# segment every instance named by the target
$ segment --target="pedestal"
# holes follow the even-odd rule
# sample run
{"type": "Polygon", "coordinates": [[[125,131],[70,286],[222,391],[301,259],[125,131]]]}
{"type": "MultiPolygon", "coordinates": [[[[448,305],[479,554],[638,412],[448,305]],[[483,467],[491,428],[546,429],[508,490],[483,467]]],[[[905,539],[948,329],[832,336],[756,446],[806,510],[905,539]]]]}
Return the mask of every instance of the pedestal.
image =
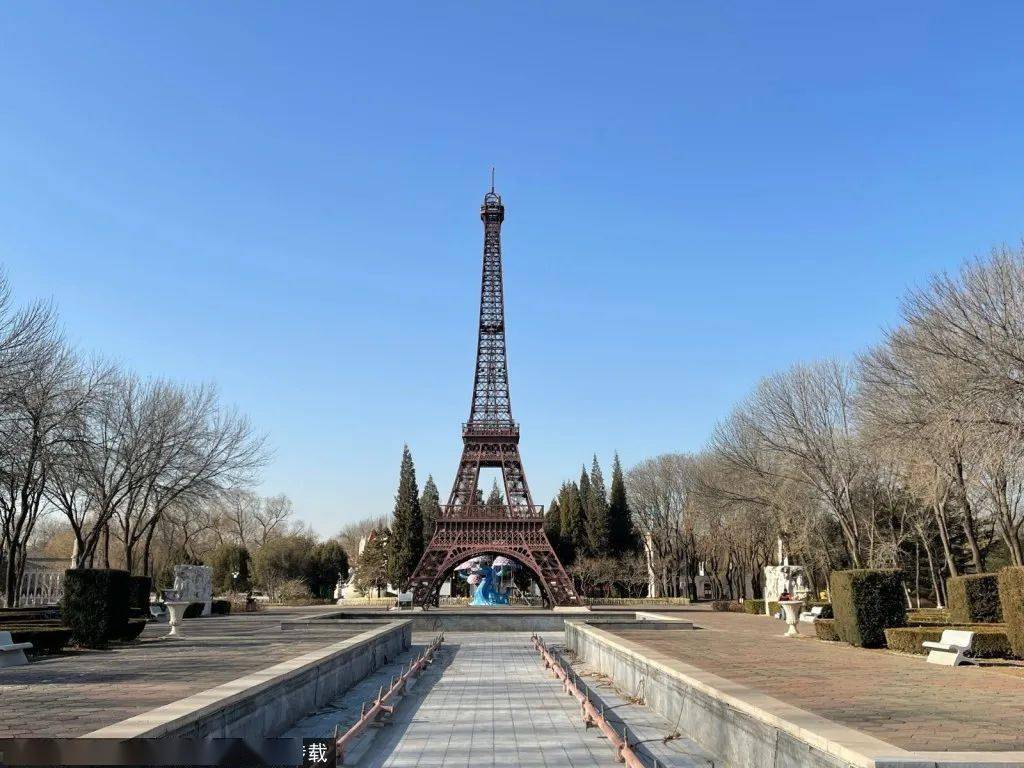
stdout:
{"type": "Polygon", "coordinates": [[[786,600],[778,603],[783,607],[787,626],[786,637],[796,637],[800,636],[797,626],[800,611],[804,604],[802,600],[786,600]]]}

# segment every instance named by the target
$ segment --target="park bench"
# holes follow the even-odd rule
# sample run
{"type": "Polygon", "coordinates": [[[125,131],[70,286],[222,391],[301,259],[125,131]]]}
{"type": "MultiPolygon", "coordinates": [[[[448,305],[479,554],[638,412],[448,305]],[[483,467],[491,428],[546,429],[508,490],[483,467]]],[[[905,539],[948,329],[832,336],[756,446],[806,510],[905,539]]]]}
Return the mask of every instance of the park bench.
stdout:
{"type": "Polygon", "coordinates": [[[813,623],[816,619],[820,618],[824,609],[823,606],[813,606],[810,611],[801,612],[799,619],[800,622],[809,623],[813,623]]]}
{"type": "Polygon", "coordinates": [[[923,648],[930,650],[926,661],[931,663],[949,666],[956,666],[962,663],[974,664],[978,663],[969,655],[972,646],[974,633],[970,631],[960,630],[944,630],[938,642],[926,641],[922,643],[923,648]]]}
{"type": "Polygon", "coordinates": [[[21,643],[14,643],[10,631],[0,631],[0,668],[12,667],[27,664],[28,660],[25,654],[25,650],[33,648],[32,643],[27,642],[21,643]]]}

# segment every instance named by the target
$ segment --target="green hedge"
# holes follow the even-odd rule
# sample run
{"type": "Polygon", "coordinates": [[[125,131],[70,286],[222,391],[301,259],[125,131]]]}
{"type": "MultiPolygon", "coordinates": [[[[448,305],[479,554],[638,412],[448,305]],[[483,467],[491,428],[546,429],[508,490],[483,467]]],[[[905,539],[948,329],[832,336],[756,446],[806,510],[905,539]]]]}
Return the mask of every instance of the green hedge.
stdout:
{"type": "Polygon", "coordinates": [[[152,578],[145,576],[133,576],[129,576],[129,611],[131,616],[136,617],[149,618],[150,598],[153,582],[152,578]]]}
{"type": "Polygon", "coordinates": [[[815,633],[818,639],[822,640],[836,642],[841,640],[835,630],[835,619],[816,619],[814,625],[815,633]]]}
{"type": "Polygon", "coordinates": [[[919,609],[907,611],[906,620],[908,626],[922,625],[923,626],[939,626],[952,624],[947,609],[941,609],[933,608],[931,609],[919,609]]]}
{"type": "Polygon", "coordinates": [[[214,615],[229,615],[231,611],[231,601],[226,599],[217,599],[212,601],[211,612],[214,615]]]}
{"type": "Polygon", "coordinates": [[[15,628],[23,629],[60,627],[64,626],[60,619],[22,619],[12,620],[5,617],[0,618],[0,631],[11,631],[15,628]]]}
{"type": "Polygon", "coordinates": [[[889,650],[915,654],[927,654],[922,645],[925,641],[938,642],[944,630],[953,629],[972,631],[975,633],[972,643],[972,655],[981,658],[1005,658],[1012,655],[1005,627],[998,624],[979,624],[948,627],[929,627],[921,626],[915,627],[889,628],[884,631],[889,650]]]}
{"type": "Polygon", "coordinates": [[[0,608],[0,625],[6,621],[10,621],[26,619],[42,619],[59,620],[61,617],[60,608],[56,606],[44,606],[40,607],[30,607],[0,608]]]}
{"type": "Polygon", "coordinates": [[[119,641],[128,642],[136,640],[143,632],[148,622],[143,618],[131,618],[128,621],[122,633],[117,638],[119,641]]]}
{"type": "Polygon", "coordinates": [[[127,571],[95,569],[71,569],[66,572],[62,613],[65,622],[72,631],[72,638],[77,644],[89,648],[105,648],[111,640],[118,638],[126,631],[129,605],[129,576],[127,571]]]}
{"type": "Polygon", "coordinates": [[[946,581],[947,590],[949,620],[956,624],[983,623],[997,623],[1002,621],[1002,614],[999,601],[998,575],[994,573],[988,573],[951,577],[946,581]]]}
{"type": "Polygon", "coordinates": [[[713,611],[722,612],[744,612],[743,604],[735,600],[717,600],[711,602],[711,607],[713,611]]]}
{"type": "MultiPolygon", "coordinates": [[[[762,599],[745,599],[743,602],[743,612],[750,614],[755,614],[765,615],[765,601],[762,599]]],[[[770,613],[773,615],[781,609],[777,601],[771,601],[769,604],[770,613]]]]}
{"type": "Polygon", "coordinates": [[[182,616],[184,619],[188,619],[201,617],[206,603],[198,602],[190,603],[186,608],[182,616]]]}
{"type": "Polygon", "coordinates": [[[1014,655],[1020,658],[1024,658],[1024,567],[1016,566],[1009,566],[1001,569],[998,574],[998,580],[1001,608],[1009,643],[1014,655]]]}
{"type": "Polygon", "coordinates": [[[36,624],[31,626],[5,625],[1,629],[10,632],[14,643],[31,642],[33,647],[26,652],[31,655],[53,654],[60,652],[68,642],[72,633],[70,628],[58,625],[46,626],[36,624]]]}
{"type": "Polygon", "coordinates": [[[881,570],[860,569],[832,572],[830,580],[832,603],[835,616],[835,630],[842,640],[858,647],[883,647],[886,641],[884,630],[891,627],[900,627],[906,624],[905,594],[903,589],[902,572],[897,570],[881,570]]]}

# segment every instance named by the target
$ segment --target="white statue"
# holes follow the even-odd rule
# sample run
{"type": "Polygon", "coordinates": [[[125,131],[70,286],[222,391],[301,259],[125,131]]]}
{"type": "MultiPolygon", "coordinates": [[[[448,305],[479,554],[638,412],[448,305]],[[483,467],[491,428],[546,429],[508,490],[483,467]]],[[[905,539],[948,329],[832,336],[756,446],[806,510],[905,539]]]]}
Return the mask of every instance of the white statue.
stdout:
{"type": "Polygon", "coordinates": [[[766,603],[766,612],[768,612],[767,602],[778,602],[782,594],[786,593],[796,599],[803,599],[809,594],[809,590],[804,572],[804,566],[784,564],[784,565],[765,567],[765,584],[764,595],[766,603]]]}
{"type": "Polygon", "coordinates": [[[204,603],[203,616],[210,616],[212,605],[212,568],[208,566],[194,565],[175,565],[174,570],[174,590],[180,600],[192,602],[204,603]]]}
{"type": "Polygon", "coordinates": [[[809,595],[810,591],[803,569],[801,568],[796,573],[793,587],[790,591],[793,596],[797,599],[804,600],[809,595]]]}

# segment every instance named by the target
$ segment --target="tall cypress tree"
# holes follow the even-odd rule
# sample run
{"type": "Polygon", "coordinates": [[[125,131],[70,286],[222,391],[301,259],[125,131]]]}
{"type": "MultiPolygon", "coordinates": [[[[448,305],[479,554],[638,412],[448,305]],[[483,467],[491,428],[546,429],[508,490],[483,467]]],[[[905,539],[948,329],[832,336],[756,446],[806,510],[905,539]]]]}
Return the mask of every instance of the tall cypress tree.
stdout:
{"type": "Polygon", "coordinates": [[[584,512],[579,487],[573,482],[563,484],[559,497],[563,545],[566,553],[565,562],[570,564],[586,553],[586,536],[584,512]]]}
{"type": "Polygon", "coordinates": [[[440,511],[440,499],[437,487],[431,475],[428,475],[420,499],[420,505],[423,522],[423,538],[424,544],[428,543],[433,534],[440,511]]]}
{"type": "Polygon", "coordinates": [[[610,516],[606,490],[601,470],[596,455],[594,455],[590,474],[589,491],[586,501],[586,522],[589,551],[594,557],[605,557],[612,554],[610,547],[610,516]]]}
{"type": "Polygon", "coordinates": [[[393,588],[400,590],[404,587],[419,561],[424,549],[423,534],[423,519],[419,501],[419,495],[411,453],[407,445],[403,449],[398,492],[396,498],[389,542],[388,577],[393,588]]]}
{"type": "Polygon", "coordinates": [[[564,550],[562,541],[561,518],[561,513],[557,496],[550,504],[545,515],[544,530],[545,534],[560,560],[564,560],[564,550]]]}
{"type": "Polygon", "coordinates": [[[625,489],[623,473],[619,457],[616,451],[613,463],[609,510],[609,539],[611,552],[617,555],[626,553],[639,551],[639,541],[632,520],[625,489]]]}
{"type": "Polygon", "coordinates": [[[581,527],[579,535],[575,540],[575,545],[578,556],[582,556],[590,554],[590,548],[589,539],[587,531],[588,527],[587,518],[588,506],[588,500],[590,496],[590,480],[585,465],[582,465],[578,487],[579,499],[581,510],[581,527]]]}

